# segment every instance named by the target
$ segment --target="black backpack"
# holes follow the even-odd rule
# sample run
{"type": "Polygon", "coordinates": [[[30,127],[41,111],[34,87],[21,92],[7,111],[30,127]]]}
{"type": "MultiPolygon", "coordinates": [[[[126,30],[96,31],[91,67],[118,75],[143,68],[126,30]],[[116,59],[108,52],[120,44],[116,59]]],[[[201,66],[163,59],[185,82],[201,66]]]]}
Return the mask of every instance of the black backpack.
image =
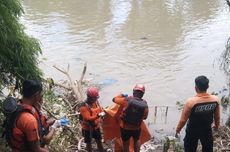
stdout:
{"type": "MultiPolygon", "coordinates": [[[[3,102],[3,112],[5,116],[5,119],[2,126],[3,126],[3,129],[2,138],[5,138],[8,143],[10,144],[10,142],[13,136],[13,128],[17,127],[16,126],[16,121],[18,117],[19,117],[21,113],[26,112],[33,114],[31,111],[31,110],[23,108],[20,104],[18,104],[16,99],[12,97],[7,97],[3,102]]],[[[39,125],[39,134],[40,136],[45,133],[42,133],[43,128],[41,124],[41,119],[37,120],[39,125]]]]}
{"type": "Polygon", "coordinates": [[[145,109],[148,107],[146,101],[143,100],[138,98],[130,97],[128,99],[128,105],[126,109],[125,108],[123,115],[124,113],[122,120],[126,123],[133,125],[140,125],[143,118],[145,109]]]}
{"type": "Polygon", "coordinates": [[[25,111],[22,107],[18,105],[16,99],[12,97],[7,97],[3,102],[3,112],[5,116],[5,119],[2,126],[3,126],[3,130],[2,137],[4,137],[9,144],[10,142],[10,141],[13,135],[13,129],[16,125],[16,120],[17,118],[20,114],[21,113],[25,111]]]}

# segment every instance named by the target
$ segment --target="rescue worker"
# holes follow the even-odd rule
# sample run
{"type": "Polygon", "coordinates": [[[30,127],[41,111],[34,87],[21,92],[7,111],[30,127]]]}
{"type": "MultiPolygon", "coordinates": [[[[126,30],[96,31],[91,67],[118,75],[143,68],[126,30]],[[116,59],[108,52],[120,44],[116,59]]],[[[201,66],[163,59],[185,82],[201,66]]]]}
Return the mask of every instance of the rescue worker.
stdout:
{"type": "Polygon", "coordinates": [[[82,120],[81,121],[82,129],[82,133],[84,137],[84,142],[86,143],[86,147],[88,151],[89,152],[93,151],[92,150],[92,148],[91,144],[92,138],[94,138],[97,144],[98,149],[100,152],[104,152],[103,147],[101,139],[102,139],[101,132],[99,127],[100,119],[101,118],[105,116],[105,113],[100,106],[98,102],[99,94],[98,89],[95,87],[89,87],[86,92],[87,96],[86,100],[84,101],[80,107],[80,116],[82,120]]]}
{"type": "Polygon", "coordinates": [[[147,102],[143,99],[142,98],[145,92],[145,86],[142,84],[137,84],[133,89],[133,96],[128,97],[128,95],[124,94],[119,95],[113,98],[113,102],[121,106],[122,111],[120,117],[121,117],[120,126],[120,131],[123,144],[123,151],[125,152],[129,152],[130,138],[133,137],[134,141],[134,146],[133,148],[135,152],[139,152],[140,150],[140,146],[139,139],[141,131],[141,127],[140,127],[143,120],[147,118],[148,114],[148,107],[147,102]]]}
{"type": "Polygon", "coordinates": [[[207,90],[209,87],[209,79],[205,76],[198,76],[195,80],[195,89],[197,94],[193,97],[188,99],[185,104],[182,112],[181,117],[176,129],[176,137],[178,137],[178,135],[185,124],[187,121],[186,134],[184,140],[184,146],[185,152],[196,152],[197,147],[198,143],[198,140],[200,140],[202,147],[202,151],[205,152],[213,152],[213,144],[212,127],[218,129],[220,122],[220,111],[219,100],[217,96],[208,94],[207,90]],[[214,122],[213,126],[212,126],[213,120],[214,117],[214,122]]]}
{"type": "MultiPolygon", "coordinates": [[[[39,115],[41,122],[41,127],[42,133],[40,139],[41,137],[41,147],[45,147],[44,146],[49,144],[53,137],[55,133],[56,128],[60,126],[58,125],[52,125],[55,123],[55,119],[49,118],[42,113],[41,110],[42,103],[38,103],[40,104],[34,105],[34,106],[37,111],[37,112],[39,115]]],[[[56,123],[58,122],[57,120],[56,123]]]]}
{"type": "Polygon", "coordinates": [[[25,152],[29,151],[40,152],[48,152],[48,149],[42,148],[40,144],[39,125],[38,121],[39,117],[34,106],[35,105],[39,103],[42,103],[42,85],[40,81],[32,80],[25,80],[23,83],[22,93],[23,97],[21,101],[21,106],[25,108],[26,109],[30,109],[30,112],[24,112],[19,115],[16,122],[16,130],[14,127],[12,142],[11,141],[12,147],[12,151],[15,152],[25,152]]]}
{"type": "MultiPolygon", "coordinates": [[[[43,131],[44,127],[44,123],[42,123],[42,119],[43,119],[39,108],[38,105],[41,106],[43,101],[42,100],[43,95],[42,94],[42,85],[40,81],[34,80],[25,80],[23,83],[22,94],[23,98],[20,100],[20,104],[17,107],[18,111],[17,109],[11,117],[9,114],[9,120],[13,120],[11,121],[7,121],[6,126],[8,130],[6,133],[8,138],[7,139],[11,147],[13,152],[26,152],[30,151],[37,152],[48,152],[48,149],[42,147],[43,139],[47,142],[51,140],[54,133],[54,130],[59,127],[62,126],[62,120],[66,121],[66,119],[53,121],[49,131],[47,135],[50,135],[46,138],[45,135],[43,131]]],[[[14,98],[10,98],[11,101],[14,98]]],[[[47,124],[48,126],[48,122],[46,122],[47,124]]]]}

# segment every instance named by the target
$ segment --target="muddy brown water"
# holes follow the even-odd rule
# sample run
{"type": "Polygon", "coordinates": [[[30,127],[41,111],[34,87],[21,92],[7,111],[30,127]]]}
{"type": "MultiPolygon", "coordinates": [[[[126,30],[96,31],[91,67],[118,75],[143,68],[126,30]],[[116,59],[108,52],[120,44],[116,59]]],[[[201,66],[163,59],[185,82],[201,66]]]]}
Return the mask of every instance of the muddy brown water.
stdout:
{"type": "Polygon", "coordinates": [[[52,65],[56,65],[65,69],[70,63],[70,73],[77,80],[80,76],[84,62],[88,63],[86,79],[92,79],[91,82],[101,84],[100,101],[102,105],[107,106],[112,104],[111,98],[122,91],[131,94],[133,86],[138,83],[143,83],[146,87],[146,92],[144,97],[151,108],[148,123],[152,131],[162,132],[173,132],[176,124],[179,118],[179,113],[176,107],[176,101],[182,101],[195,94],[194,87],[194,78],[199,75],[206,75],[210,80],[210,87],[209,92],[218,92],[222,90],[226,87],[226,77],[219,67],[221,54],[225,48],[225,44],[230,34],[230,12],[224,0],[217,0],[215,1],[205,0],[113,0],[23,0],[23,6],[26,12],[21,20],[25,26],[27,33],[40,40],[42,46],[43,54],[40,58],[43,61],[40,66],[47,77],[52,77],[56,80],[65,79],[64,75],[53,68],[52,65]],[[161,106],[166,105],[170,106],[166,120],[165,116],[165,108],[158,108],[156,121],[154,118],[155,106],[161,106]]]}

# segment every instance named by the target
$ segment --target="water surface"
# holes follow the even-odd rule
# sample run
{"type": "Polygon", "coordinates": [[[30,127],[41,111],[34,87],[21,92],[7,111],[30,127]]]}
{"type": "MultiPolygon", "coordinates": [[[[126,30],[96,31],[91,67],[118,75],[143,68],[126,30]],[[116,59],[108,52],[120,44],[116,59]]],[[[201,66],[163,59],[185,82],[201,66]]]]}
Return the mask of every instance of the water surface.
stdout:
{"type": "MultiPolygon", "coordinates": [[[[194,80],[197,75],[206,75],[210,80],[210,87],[209,92],[217,92],[223,89],[226,85],[225,75],[219,68],[219,59],[225,47],[225,43],[230,35],[230,13],[227,6],[223,0],[210,1],[211,0],[99,0],[24,0],[23,5],[25,10],[25,14],[22,19],[22,23],[26,26],[26,31],[30,34],[39,39],[42,45],[43,55],[42,57],[47,59],[40,65],[47,77],[52,77],[57,80],[65,78],[66,77],[51,66],[56,65],[65,69],[69,63],[70,65],[71,74],[75,79],[79,79],[83,66],[84,62],[88,63],[86,79],[93,78],[92,83],[100,83],[107,79],[116,80],[110,85],[103,85],[101,92],[101,103],[105,106],[112,104],[111,98],[118,93],[123,92],[132,93],[133,86],[138,83],[142,83],[146,85],[146,94],[144,96],[151,108],[151,112],[149,116],[148,122],[152,124],[154,119],[154,106],[158,105],[167,105],[175,107],[176,101],[183,101],[187,98],[195,94],[194,87],[194,80]]],[[[175,108],[170,108],[168,114],[167,125],[164,125],[164,109],[158,110],[158,118],[153,126],[157,128],[169,128],[172,130],[179,118],[179,114],[175,108]]]]}

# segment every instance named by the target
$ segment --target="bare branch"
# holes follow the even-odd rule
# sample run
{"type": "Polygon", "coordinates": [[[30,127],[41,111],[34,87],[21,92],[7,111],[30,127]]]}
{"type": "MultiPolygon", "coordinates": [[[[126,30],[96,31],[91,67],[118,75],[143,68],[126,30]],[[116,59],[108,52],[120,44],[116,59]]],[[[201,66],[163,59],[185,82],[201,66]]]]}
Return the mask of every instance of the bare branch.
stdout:
{"type": "Polygon", "coordinates": [[[55,86],[63,88],[67,90],[71,90],[71,88],[63,84],[57,83],[54,82],[54,84],[55,86]]]}
{"type": "Polygon", "coordinates": [[[44,110],[55,119],[58,120],[58,118],[56,116],[43,106],[41,105],[40,105],[42,108],[44,110]]]}
{"type": "Polygon", "coordinates": [[[87,152],[87,151],[82,149],[81,146],[84,139],[85,138],[81,138],[78,143],[78,150],[81,152],[87,152]]]}
{"type": "Polygon", "coordinates": [[[81,76],[79,80],[80,84],[82,84],[83,79],[86,72],[87,67],[87,63],[85,63],[84,66],[81,76]]]}
{"type": "Polygon", "coordinates": [[[53,65],[54,68],[61,72],[65,74],[67,74],[67,71],[65,71],[59,68],[55,65],[53,65]]]}
{"type": "MultiPolygon", "coordinates": [[[[76,96],[78,100],[78,101],[82,101],[83,100],[83,96],[82,87],[83,86],[79,85],[78,81],[77,83],[74,83],[74,82],[69,74],[69,66],[68,64],[67,71],[61,69],[54,65],[53,67],[57,69],[59,71],[66,75],[68,77],[71,88],[73,92],[76,96]]],[[[83,80],[83,76],[84,76],[83,74],[82,78],[83,80]]],[[[85,67],[84,69],[86,69],[85,67]]],[[[83,71],[84,73],[84,70],[83,71]]]]}

